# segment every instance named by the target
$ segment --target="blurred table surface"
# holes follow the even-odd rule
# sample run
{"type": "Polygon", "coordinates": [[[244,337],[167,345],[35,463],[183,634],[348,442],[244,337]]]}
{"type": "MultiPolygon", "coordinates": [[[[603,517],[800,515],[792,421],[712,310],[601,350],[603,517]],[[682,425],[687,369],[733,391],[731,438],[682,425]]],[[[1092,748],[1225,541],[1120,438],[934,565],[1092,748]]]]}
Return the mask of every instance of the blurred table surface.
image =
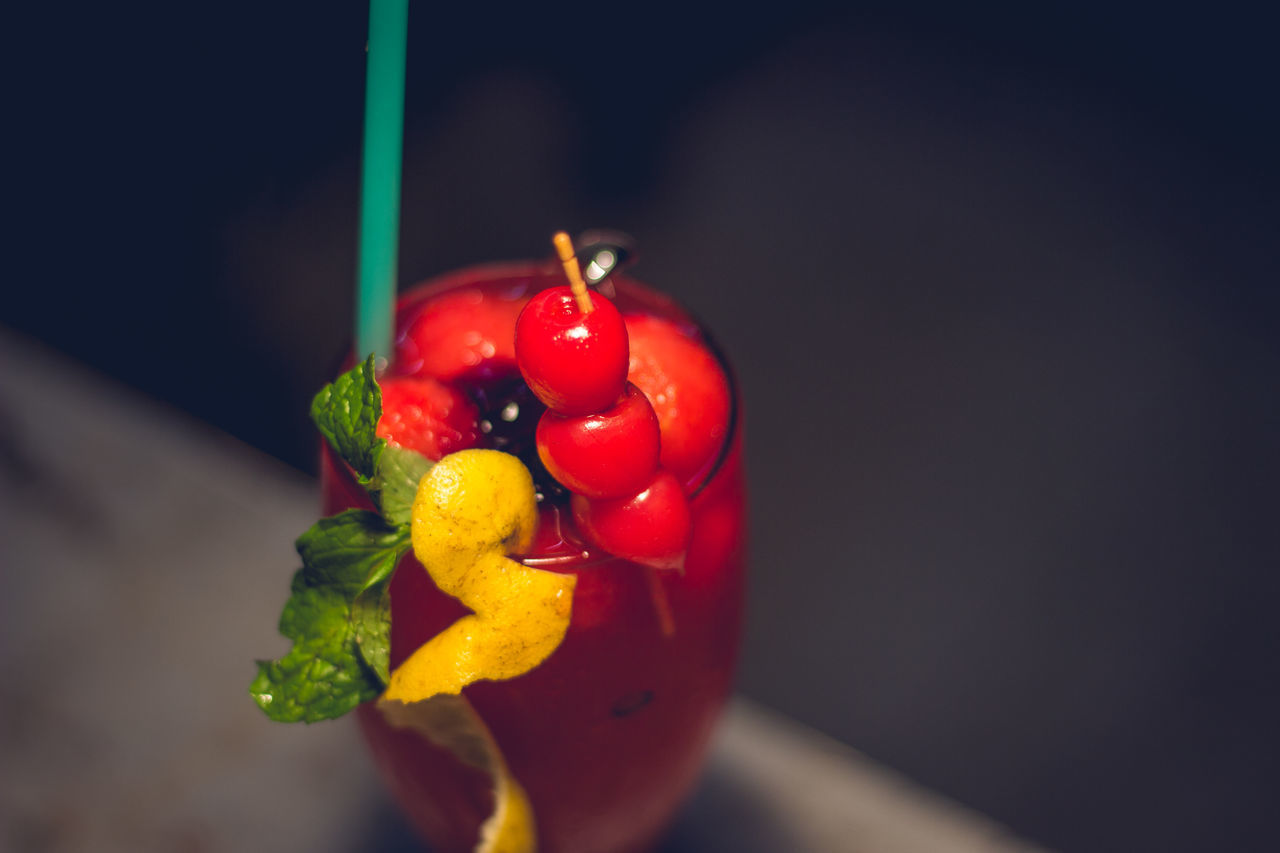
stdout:
{"type": "MultiPolygon", "coordinates": [[[[388,851],[418,847],[382,790],[349,720],[302,727],[270,724],[246,695],[254,659],[283,653],[287,645],[274,628],[295,562],[291,541],[313,521],[318,509],[313,481],[228,437],[120,386],[30,341],[0,328],[0,743],[0,849],[18,851],[229,850],[388,851]]],[[[739,698],[718,730],[707,772],[661,850],[812,851],[1027,851],[1035,849],[996,824],[904,779],[842,744],[739,698]]]]}

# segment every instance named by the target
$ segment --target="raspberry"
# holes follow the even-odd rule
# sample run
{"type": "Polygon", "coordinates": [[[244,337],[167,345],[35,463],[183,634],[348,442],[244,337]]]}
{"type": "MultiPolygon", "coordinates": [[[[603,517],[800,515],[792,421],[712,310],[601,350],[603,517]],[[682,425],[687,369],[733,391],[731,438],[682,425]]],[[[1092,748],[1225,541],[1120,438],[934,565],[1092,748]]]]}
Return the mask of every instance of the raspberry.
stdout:
{"type": "Polygon", "coordinates": [[[477,409],[461,392],[434,379],[422,377],[388,377],[381,380],[383,412],[376,433],[391,444],[421,453],[434,461],[450,453],[482,445],[483,437],[477,425],[477,409]]]}

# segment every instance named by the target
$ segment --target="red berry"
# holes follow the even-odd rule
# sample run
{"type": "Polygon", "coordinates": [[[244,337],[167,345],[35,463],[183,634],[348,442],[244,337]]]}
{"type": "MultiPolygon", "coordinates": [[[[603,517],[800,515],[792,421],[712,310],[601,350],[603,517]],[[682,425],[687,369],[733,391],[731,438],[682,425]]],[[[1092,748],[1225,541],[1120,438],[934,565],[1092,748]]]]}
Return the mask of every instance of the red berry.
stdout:
{"type": "Polygon", "coordinates": [[[481,445],[483,439],[478,428],[476,407],[460,392],[432,378],[386,377],[380,381],[383,410],[376,432],[390,444],[419,452],[433,460],[438,460],[449,453],[481,445]]]}
{"type": "Polygon", "coordinates": [[[639,389],[628,383],[625,392],[615,405],[599,413],[587,415],[566,415],[550,410],[545,411],[538,424],[536,436],[538,453],[548,472],[559,482],[573,492],[594,498],[622,497],[636,494],[650,482],[659,466],[659,425],[650,403],[639,389]]]}
{"type": "Polygon", "coordinates": [[[520,370],[531,389],[550,408],[565,414],[588,414],[609,408],[621,396],[626,380],[628,361],[627,330],[619,312],[607,298],[589,291],[593,309],[589,314],[580,311],[568,285],[544,290],[533,297],[520,315],[515,329],[515,351],[520,370]]]}
{"type": "Polygon", "coordinates": [[[590,541],[617,556],[645,565],[662,569],[682,568],[691,535],[691,520],[689,504],[681,485],[670,472],[661,469],[644,490],[630,497],[606,499],[591,499],[577,493],[571,497],[571,507],[574,519],[590,541]]]}
{"type": "Polygon", "coordinates": [[[688,487],[694,486],[716,460],[727,437],[730,411],[730,394],[728,381],[716,357],[700,343],[671,322],[653,316],[628,316],[626,320],[630,343],[629,380],[644,392],[653,406],[661,428],[661,464],[688,487]]]}
{"type": "Polygon", "coordinates": [[[486,379],[513,371],[516,363],[514,336],[515,321],[527,300],[522,297],[506,298],[474,288],[463,288],[434,298],[408,312],[397,341],[395,362],[399,370],[410,374],[431,376],[446,381],[461,379],[486,379]]]}

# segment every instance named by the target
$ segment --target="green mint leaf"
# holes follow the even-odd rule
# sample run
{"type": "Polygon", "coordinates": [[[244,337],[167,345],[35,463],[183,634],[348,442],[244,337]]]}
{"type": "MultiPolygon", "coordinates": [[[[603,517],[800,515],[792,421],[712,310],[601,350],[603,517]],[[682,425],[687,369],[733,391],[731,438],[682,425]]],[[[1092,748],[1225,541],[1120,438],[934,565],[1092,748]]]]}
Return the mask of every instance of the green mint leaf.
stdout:
{"type": "Polygon", "coordinates": [[[382,685],[388,684],[390,679],[389,653],[390,643],[390,605],[389,582],[384,582],[361,593],[352,604],[351,620],[359,653],[365,665],[373,671],[382,685]]]}
{"type": "Polygon", "coordinates": [[[296,542],[304,567],[296,573],[279,624],[280,632],[294,643],[289,652],[278,661],[258,662],[258,673],[249,689],[255,700],[271,720],[312,722],[339,717],[379,694],[389,679],[389,581],[399,560],[410,547],[407,525],[388,525],[376,512],[349,510],[317,522],[296,542]]]}
{"type": "Polygon", "coordinates": [[[349,618],[350,606],[337,591],[322,587],[311,587],[295,582],[295,589],[281,616],[281,632],[295,641],[292,649],[281,659],[272,662],[258,661],[258,675],[250,685],[250,693],[270,719],[282,722],[315,722],[339,717],[378,695],[381,687],[364,664],[359,652],[349,618]]]}
{"type": "Polygon", "coordinates": [[[400,556],[409,546],[408,528],[402,525],[390,526],[375,512],[352,509],[320,520],[297,540],[296,547],[303,561],[305,576],[310,586],[331,586],[342,591],[349,602],[369,588],[388,579],[393,572],[400,556]]]}
{"type": "Polygon", "coordinates": [[[393,445],[386,445],[379,459],[375,484],[377,493],[375,498],[386,521],[392,524],[409,524],[412,506],[420,480],[435,464],[419,453],[393,445]]]}
{"type": "Polygon", "coordinates": [[[318,429],[344,461],[355,471],[361,484],[367,485],[376,473],[379,457],[386,443],[375,432],[382,409],[381,392],[375,377],[374,357],[371,353],[366,360],[324,387],[312,401],[311,417],[318,429]]]}

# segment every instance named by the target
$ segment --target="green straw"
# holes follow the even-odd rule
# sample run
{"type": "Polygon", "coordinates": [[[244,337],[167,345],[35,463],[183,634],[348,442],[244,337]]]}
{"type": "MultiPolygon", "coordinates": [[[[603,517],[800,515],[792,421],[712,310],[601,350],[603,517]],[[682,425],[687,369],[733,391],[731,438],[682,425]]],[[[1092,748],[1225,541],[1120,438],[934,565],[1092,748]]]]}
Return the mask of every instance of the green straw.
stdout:
{"type": "Polygon", "coordinates": [[[356,318],[356,355],[361,358],[372,352],[390,358],[395,294],[397,289],[399,227],[408,0],[371,0],[367,68],[364,140],[361,185],[356,318]]]}

